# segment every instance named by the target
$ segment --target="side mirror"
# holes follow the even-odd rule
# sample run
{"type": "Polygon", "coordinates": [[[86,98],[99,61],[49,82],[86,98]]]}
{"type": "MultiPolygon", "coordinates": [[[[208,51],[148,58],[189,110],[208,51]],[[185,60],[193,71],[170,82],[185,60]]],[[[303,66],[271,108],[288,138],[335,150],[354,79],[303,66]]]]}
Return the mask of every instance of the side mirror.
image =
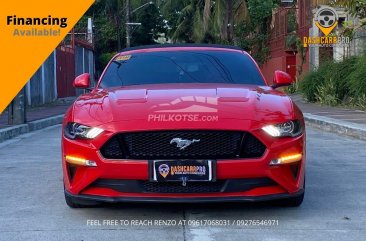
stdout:
{"type": "Polygon", "coordinates": [[[86,89],[89,88],[90,84],[90,75],[89,73],[85,73],[76,77],[73,83],[73,86],[76,88],[86,89]]]}
{"type": "Polygon", "coordinates": [[[273,89],[283,86],[288,86],[292,84],[293,82],[292,78],[291,77],[288,73],[282,71],[277,70],[275,73],[272,88],[275,88],[273,89]]]}

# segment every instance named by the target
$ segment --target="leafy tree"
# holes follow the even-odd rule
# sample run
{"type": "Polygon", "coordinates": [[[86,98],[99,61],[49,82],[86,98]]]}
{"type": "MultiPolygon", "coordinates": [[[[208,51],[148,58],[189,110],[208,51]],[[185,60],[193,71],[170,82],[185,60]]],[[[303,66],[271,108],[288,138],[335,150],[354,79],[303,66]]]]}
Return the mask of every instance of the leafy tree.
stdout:
{"type": "Polygon", "coordinates": [[[137,22],[141,23],[141,26],[138,26],[132,33],[133,36],[132,41],[132,45],[146,45],[155,43],[154,39],[156,39],[160,36],[158,35],[166,32],[164,20],[158,9],[156,5],[152,4],[148,6],[142,11],[136,12],[136,18],[137,22]]]}
{"type": "Polygon", "coordinates": [[[263,63],[268,57],[269,50],[267,45],[269,34],[269,25],[272,15],[272,11],[276,6],[277,0],[191,0],[187,1],[167,0],[158,1],[164,17],[168,22],[169,29],[168,34],[174,42],[188,42],[219,43],[237,45],[251,52],[259,63],[263,63]]]}
{"type": "MultiPolygon", "coordinates": [[[[85,14],[79,22],[76,28],[78,28],[78,32],[85,32],[86,28],[87,18],[91,17],[94,22],[94,41],[96,56],[96,66],[97,70],[101,71],[112,55],[121,50],[125,47],[126,37],[125,33],[126,27],[125,22],[126,4],[126,0],[97,0],[85,14]]],[[[162,33],[166,31],[164,27],[165,25],[164,20],[156,4],[151,4],[144,7],[135,12],[131,16],[131,21],[136,22],[140,22],[141,26],[136,27],[132,35],[132,44],[135,45],[149,44],[153,43],[158,33],[162,33]]],[[[135,9],[148,2],[147,0],[131,0],[131,10],[135,9]]]]}
{"type": "MultiPolygon", "coordinates": [[[[131,14],[131,22],[140,22],[141,26],[135,27],[132,32],[132,45],[153,44],[159,33],[165,33],[173,42],[202,43],[221,43],[225,44],[238,45],[251,53],[259,63],[263,63],[268,58],[269,50],[267,45],[269,34],[269,25],[272,13],[272,9],[276,7],[279,0],[155,0],[153,5],[147,5],[143,8],[131,14]]],[[[96,50],[99,61],[96,68],[103,68],[107,57],[120,50],[125,46],[125,15],[126,11],[125,6],[126,0],[97,0],[93,6],[88,10],[81,22],[90,17],[94,18],[95,42],[96,50]]],[[[130,0],[131,4],[131,10],[139,7],[149,2],[149,0],[130,0]]]]}
{"type": "Polygon", "coordinates": [[[238,45],[245,49],[249,51],[257,61],[260,64],[264,63],[269,57],[269,52],[268,43],[270,31],[269,25],[271,20],[272,15],[272,11],[277,5],[275,1],[271,0],[248,0],[247,4],[249,19],[248,21],[241,21],[235,29],[238,36],[238,45]]]}
{"type": "Polygon", "coordinates": [[[235,26],[243,22],[247,22],[250,20],[249,17],[247,5],[247,0],[236,0],[228,1],[220,0],[215,2],[215,6],[214,10],[213,19],[214,26],[213,27],[214,31],[216,37],[219,38],[220,42],[233,44],[236,43],[235,26]]]}
{"type": "Polygon", "coordinates": [[[366,0],[332,0],[331,3],[332,4],[336,6],[338,6],[346,8],[350,14],[361,19],[360,20],[356,25],[351,24],[347,24],[345,25],[345,29],[343,30],[343,34],[348,36],[352,38],[357,30],[365,26],[366,26],[366,0]]]}
{"type": "Polygon", "coordinates": [[[125,27],[123,20],[124,12],[123,4],[124,4],[122,0],[97,0],[87,11],[75,27],[75,32],[82,33],[86,32],[87,21],[88,17],[93,19],[94,31],[94,44],[96,59],[96,66],[97,72],[101,72],[109,60],[111,56],[120,50],[124,45],[124,41],[125,37],[124,33],[125,27]]]}
{"type": "Polygon", "coordinates": [[[366,0],[333,0],[332,3],[332,4],[337,5],[343,7],[345,7],[352,15],[357,16],[361,18],[365,18],[366,16],[366,0]]]}
{"type": "Polygon", "coordinates": [[[183,1],[181,0],[157,0],[157,5],[159,8],[166,21],[167,27],[167,33],[168,37],[174,41],[188,42],[192,42],[191,37],[192,34],[190,26],[192,26],[192,22],[190,18],[186,17],[190,11],[191,6],[187,8],[186,7],[191,4],[190,0],[183,1]]]}
{"type": "Polygon", "coordinates": [[[158,1],[164,17],[167,21],[168,28],[168,36],[175,42],[185,42],[189,43],[198,42],[204,42],[205,35],[208,31],[211,12],[211,1],[205,0],[189,0],[185,1],[169,0],[162,0],[158,1]]]}

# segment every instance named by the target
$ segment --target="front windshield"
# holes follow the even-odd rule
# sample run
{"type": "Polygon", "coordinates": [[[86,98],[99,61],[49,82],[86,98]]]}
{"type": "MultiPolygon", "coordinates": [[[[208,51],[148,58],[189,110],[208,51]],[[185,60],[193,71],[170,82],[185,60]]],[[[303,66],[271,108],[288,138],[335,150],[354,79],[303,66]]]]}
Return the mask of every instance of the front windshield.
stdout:
{"type": "Polygon", "coordinates": [[[265,85],[262,77],[253,61],[246,55],[238,52],[228,51],[164,51],[160,52],[136,53],[129,55],[121,55],[116,57],[111,63],[107,69],[100,83],[100,87],[104,88],[124,86],[150,84],[188,83],[219,83],[240,84],[265,85]]]}

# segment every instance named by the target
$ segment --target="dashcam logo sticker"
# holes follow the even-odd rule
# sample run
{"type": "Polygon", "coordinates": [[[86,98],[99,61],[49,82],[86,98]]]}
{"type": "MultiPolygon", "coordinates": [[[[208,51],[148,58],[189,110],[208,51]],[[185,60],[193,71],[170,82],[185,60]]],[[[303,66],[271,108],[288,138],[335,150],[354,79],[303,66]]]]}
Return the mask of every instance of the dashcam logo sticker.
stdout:
{"type": "Polygon", "coordinates": [[[333,8],[329,6],[321,6],[317,11],[314,17],[315,24],[323,35],[311,36],[303,36],[303,45],[306,49],[306,47],[342,47],[346,46],[350,44],[350,36],[344,36],[339,33],[335,33],[331,34],[334,29],[338,26],[339,17],[337,11],[333,8]]]}
{"type": "Polygon", "coordinates": [[[161,176],[163,176],[165,179],[169,173],[170,169],[170,168],[169,166],[165,164],[161,164],[158,169],[161,176]]]}

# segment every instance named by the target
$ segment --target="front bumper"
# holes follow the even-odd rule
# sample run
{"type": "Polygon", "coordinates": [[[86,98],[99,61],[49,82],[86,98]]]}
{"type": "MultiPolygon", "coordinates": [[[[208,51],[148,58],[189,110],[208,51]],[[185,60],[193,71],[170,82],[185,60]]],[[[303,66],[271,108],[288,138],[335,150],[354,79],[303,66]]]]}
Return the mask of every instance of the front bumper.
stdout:
{"type": "Polygon", "coordinates": [[[92,184],[104,179],[115,180],[149,181],[149,160],[131,160],[127,159],[115,160],[104,159],[98,149],[113,135],[108,133],[92,141],[76,141],[67,139],[63,136],[62,143],[62,154],[63,162],[64,182],[66,194],[77,198],[88,199],[94,199],[98,201],[115,202],[133,201],[134,202],[144,201],[159,202],[178,202],[243,201],[261,201],[284,198],[299,195],[303,192],[305,167],[305,134],[294,138],[283,138],[277,139],[271,138],[258,131],[252,133],[266,145],[267,149],[264,155],[260,158],[233,159],[217,160],[216,171],[216,177],[217,181],[224,180],[251,179],[256,178],[266,178],[273,181],[271,185],[254,187],[250,189],[237,190],[230,192],[216,192],[206,193],[202,192],[186,193],[167,193],[136,191],[117,190],[109,187],[97,187],[92,184]],[[71,179],[69,167],[64,157],[68,155],[76,156],[95,161],[98,167],[94,167],[78,166],[71,179]],[[273,166],[269,165],[270,161],[284,154],[290,154],[293,153],[302,153],[303,159],[295,164],[295,172],[294,165],[283,165],[273,166]]]}
{"type": "Polygon", "coordinates": [[[304,193],[304,189],[300,189],[300,190],[296,192],[291,194],[287,193],[268,195],[258,196],[245,196],[223,197],[218,196],[214,197],[183,197],[179,198],[163,197],[111,197],[91,195],[85,195],[83,194],[79,195],[75,195],[65,190],[65,195],[74,199],[80,202],[93,202],[116,203],[130,202],[139,203],[148,203],[152,202],[163,203],[195,203],[230,202],[263,202],[268,201],[285,199],[292,198],[300,196],[304,193]]]}

